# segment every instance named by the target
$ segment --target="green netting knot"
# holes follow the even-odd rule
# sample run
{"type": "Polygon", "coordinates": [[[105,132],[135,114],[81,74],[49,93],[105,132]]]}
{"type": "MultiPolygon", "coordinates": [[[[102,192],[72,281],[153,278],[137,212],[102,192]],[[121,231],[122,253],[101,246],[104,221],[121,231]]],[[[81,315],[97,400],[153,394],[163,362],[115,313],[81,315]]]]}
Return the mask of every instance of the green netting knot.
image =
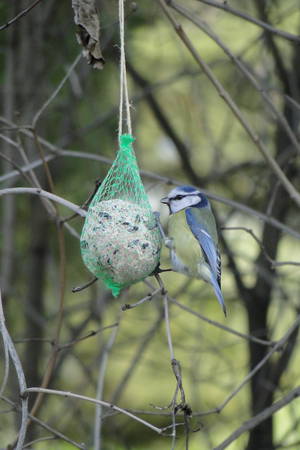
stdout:
{"type": "Polygon", "coordinates": [[[133,151],[131,143],[132,144],[135,140],[135,139],[132,135],[128,134],[124,134],[120,136],[119,143],[121,149],[125,150],[127,149],[133,151]]]}
{"type": "Polygon", "coordinates": [[[104,279],[106,280],[103,280],[108,288],[111,289],[112,293],[114,297],[118,297],[122,288],[122,287],[126,287],[119,284],[108,278],[104,279]]]}
{"type": "Polygon", "coordinates": [[[81,236],[81,252],[84,263],[93,274],[104,281],[107,286],[111,289],[114,296],[118,295],[121,289],[145,278],[152,273],[159,263],[161,244],[161,236],[140,176],[135,154],[132,145],[134,137],[129,134],[125,134],[120,137],[118,153],[114,162],[91,202],[85,221],[81,236]]]}

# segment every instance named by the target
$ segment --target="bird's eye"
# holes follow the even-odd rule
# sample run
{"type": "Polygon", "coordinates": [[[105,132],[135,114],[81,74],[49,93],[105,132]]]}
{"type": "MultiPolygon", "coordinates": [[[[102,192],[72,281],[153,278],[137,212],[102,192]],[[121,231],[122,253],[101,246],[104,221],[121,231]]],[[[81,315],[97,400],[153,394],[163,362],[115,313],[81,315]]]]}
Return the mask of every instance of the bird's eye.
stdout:
{"type": "Polygon", "coordinates": [[[180,200],[185,197],[182,195],[178,195],[174,198],[177,200],[180,200]]]}

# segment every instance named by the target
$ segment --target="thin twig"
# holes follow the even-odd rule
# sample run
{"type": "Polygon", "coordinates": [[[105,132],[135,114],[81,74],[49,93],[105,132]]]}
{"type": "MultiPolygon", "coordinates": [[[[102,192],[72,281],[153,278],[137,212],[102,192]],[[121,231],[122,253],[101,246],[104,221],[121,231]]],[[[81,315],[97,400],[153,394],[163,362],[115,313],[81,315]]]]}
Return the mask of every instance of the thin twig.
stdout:
{"type": "Polygon", "coordinates": [[[276,345],[277,341],[270,341],[261,339],[254,336],[243,333],[235,330],[227,326],[208,318],[204,316],[200,313],[193,310],[187,306],[181,303],[174,299],[169,297],[169,301],[173,303],[183,310],[186,311],[202,320],[214,326],[223,330],[239,337],[248,341],[251,341],[264,346],[273,347],[276,345]]]}
{"type": "Polygon", "coordinates": [[[0,27],[0,31],[7,28],[18,20],[22,17],[24,16],[40,2],[42,0],[35,0],[32,4],[25,9],[23,10],[13,18],[8,21],[8,22],[1,26],[0,27]]]}
{"type": "MultiPolygon", "coordinates": [[[[50,215],[55,217],[56,221],[56,226],[58,238],[59,256],[59,300],[58,317],[55,332],[55,336],[53,340],[52,349],[48,362],[47,367],[42,379],[41,387],[47,388],[53,373],[57,360],[59,349],[59,341],[62,328],[64,311],[65,288],[66,276],[66,258],[65,241],[63,224],[60,219],[58,208],[56,202],[54,205],[50,204],[54,211],[50,211],[50,215]]],[[[54,193],[54,183],[50,169],[47,162],[46,162],[43,148],[39,140],[34,125],[32,129],[35,145],[42,160],[45,173],[51,193],[54,193]]],[[[35,416],[42,402],[44,394],[38,393],[30,412],[31,416],[35,416]]],[[[33,172],[33,180],[37,180],[35,183],[39,189],[41,187],[33,172]]],[[[32,421],[29,419],[27,424],[27,428],[29,427],[32,421]]],[[[23,152],[25,157],[27,158],[25,152],[23,152]]]]}
{"type": "Polygon", "coordinates": [[[160,5],[167,18],[171,23],[175,31],[183,43],[189,51],[197,63],[201,68],[220,96],[241,124],[248,135],[260,152],[272,170],[276,175],[287,192],[297,205],[300,206],[300,194],[289,180],[276,161],[272,156],[263,142],[256,133],[239,108],[232,98],[220,82],[215,76],[207,63],[204,61],[195,48],[185,32],[182,26],[177,22],[167,6],[165,0],[156,0],[160,5]]]}
{"type": "Polygon", "coordinates": [[[32,123],[32,128],[35,129],[38,121],[40,117],[42,114],[57,95],[65,83],[69,78],[71,73],[74,69],[81,58],[81,54],[82,53],[78,54],[74,61],[69,68],[66,74],[56,88],[52,94],[36,113],[33,118],[32,123]]]}
{"type": "Polygon", "coordinates": [[[163,313],[164,312],[160,311],[156,321],[152,324],[150,328],[144,336],[140,338],[139,345],[130,363],[128,368],[124,374],[121,380],[111,398],[113,403],[118,402],[121,395],[134,372],[134,370],[138,367],[138,363],[145,353],[147,346],[151,343],[151,339],[159,328],[162,322],[163,318],[163,313]]]}
{"type": "Polygon", "coordinates": [[[30,179],[26,173],[26,172],[23,171],[21,167],[17,164],[10,158],[1,152],[0,153],[0,158],[1,158],[6,161],[10,164],[19,172],[21,176],[23,176],[26,181],[30,183],[31,180],[30,179]]]}
{"type": "MultiPolygon", "coordinates": [[[[31,164],[30,163],[28,157],[25,150],[25,146],[23,142],[23,134],[18,129],[17,138],[17,148],[25,165],[31,164]]],[[[31,183],[30,184],[34,187],[42,188],[40,187],[42,187],[40,183],[38,178],[35,173],[33,169],[29,170],[29,174],[31,179],[31,183]]],[[[46,202],[49,207],[47,208],[49,211],[50,215],[55,214],[55,210],[53,206],[50,202],[46,202]]]]}
{"type": "MultiPolygon", "coordinates": [[[[53,342],[52,351],[49,358],[46,370],[43,376],[41,384],[41,388],[47,388],[50,382],[56,364],[59,351],[59,341],[62,328],[64,311],[65,285],[66,260],[65,243],[63,229],[58,221],[57,229],[58,233],[59,251],[59,303],[57,325],[56,324],[55,335],[53,342]]],[[[30,411],[31,416],[35,416],[41,405],[44,395],[42,392],[39,392],[30,411]]],[[[27,426],[31,426],[30,425],[32,421],[29,419],[27,426]]]]}
{"type": "Polygon", "coordinates": [[[89,287],[94,284],[94,283],[98,281],[98,279],[99,278],[95,277],[91,279],[91,280],[84,284],[80,286],[74,287],[72,288],[72,292],[75,293],[81,292],[83,290],[89,287]]]}
{"type": "Polygon", "coordinates": [[[226,230],[224,231],[231,230],[240,230],[244,231],[252,236],[252,237],[257,243],[263,252],[263,253],[267,259],[271,264],[272,267],[282,266],[285,265],[289,265],[300,266],[300,262],[294,261],[276,261],[270,257],[261,241],[255,234],[252,229],[251,229],[244,227],[222,227],[222,230],[226,230]]]}
{"type": "MultiPolygon", "coordinates": [[[[60,432],[39,419],[29,414],[29,418],[34,422],[51,433],[58,438],[63,440],[73,445],[73,446],[82,450],[87,450],[86,446],[82,444],[80,444],[74,441],[60,432]]],[[[12,406],[14,410],[20,410],[20,407],[6,397],[2,396],[0,396],[1,399],[12,406]]]]}
{"type": "MultiPolygon", "coordinates": [[[[107,342],[102,351],[101,360],[99,366],[98,378],[97,383],[97,388],[96,399],[100,401],[103,396],[104,382],[107,366],[108,356],[116,339],[117,334],[121,318],[120,315],[117,319],[118,326],[114,328],[107,342]]],[[[102,422],[102,415],[103,405],[97,404],[95,409],[94,432],[93,434],[94,438],[94,450],[101,450],[102,438],[101,440],[102,422]]]]}
{"type": "MultiPolygon", "coordinates": [[[[176,361],[174,355],[174,353],[172,341],[170,328],[169,315],[167,295],[166,293],[161,295],[163,295],[163,301],[165,316],[165,324],[167,337],[170,356],[172,369],[173,369],[173,361],[176,361]]],[[[175,392],[171,405],[172,407],[172,443],[171,450],[175,450],[176,440],[176,411],[175,411],[177,400],[177,396],[179,387],[178,384],[178,380],[177,380],[175,392]]]]}
{"type": "Polygon", "coordinates": [[[61,391],[36,387],[32,387],[24,390],[23,395],[27,393],[34,392],[39,392],[47,394],[56,395],[61,396],[67,398],[75,398],[81,400],[87,401],[96,404],[101,405],[108,408],[123,414],[129,417],[151,429],[157,433],[162,435],[162,429],[157,427],[133,414],[126,410],[108,402],[101,400],[97,400],[94,398],[89,397],[77,394],[67,391],[61,391]]]}
{"type": "Polygon", "coordinates": [[[32,449],[32,445],[41,442],[53,440],[57,440],[57,437],[55,436],[46,436],[34,440],[27,443],[23,448],[24,449],[31,447],[32,449]]]}
{"type": "MultiPolygon", "coordinates": [[[[42,161],[45,174],[49,187],[50,192],[54,193],[54,183],[50,169],[48,163],[45,159],[45,156],[43,148],[39,139],[35,128],[32,129],[32,130],[34,141],[35,144],[39,155],[42,161]]],[[[56,213],[58,216],[58,211],[56,208],[56,213]]],[[[40,187],[42,186],[37,186],[40,187]]]]}
{"type": "Polygon", "coordinates": [[[91,337],[93,337],[102,332],[108,329],[118,327],[119,323],[118,322],[114,323],[114,324],[106,326],[94,331],[94,330],[91,331],[85,335],[64,344],[60,344],[58,347],[58,350],[63,350],[63,349],[71,347],[76,344],[91,337]]]}
{"type": "Polygon", "coordinates": [[[240,58],[234,55],[229,48],[214,31],[209,28],[201,19],[184,7],[172,0],[168,0],[168,5],[192,22],[214,41],[236,65],[240,71],[250,82],[260,94],[270,109],[277,119],[279,123],[285,131],[292,144],[300,154],[300,144],[295,134],[284,116],[276,107],[265,89],[261,87],[256,79],[240,58]]]}
{"type": "Polygon", "coordinates": [[[189,418],[191,415],[191,410],[186,403],[185,394],[182,381],[181,371],[181,367],[180,362],[176,359],[173,346],[172,339],[169,314],[168,295],[163,283],[163,282],[157,273],[155,276],[159,284],[161,291],[163,299],[164,312],[165,320],[166,331],[170,356],[172,370],[176,379],[176,388],[172,403],[172,420],[173,424],[172,431],[172,450],[175,449],[176,439],[176,414],[178,410],[182,410],[184,413],[185,437],[186,438],[185,445],[186,450],[188,450],[189,444],[189,418]],[[181,402],[178,406],[176,400],[179,389],[181,396],[181,402]]]}
{"type": "Polygon", "coordinates": [[[242,381],[226,398],[218,407],[211,410],[207,411],[207,414],[210,414],[216,412],[220,413],[225,407],[237,394],[247,383],[266,363],[274,353],[283,347],[283,346],[288,340],[290,336],[299,325],[300,323],[300,314],[292,325],[284,335],[274,346],[261,360],[247,375],[242,381]]]}
{"type": "MultiPolygon", "coordinates": [[[[10,362],[9,357],[9,350],[5,337],[3,333],[1,333],[3,342],[4,358],[4,373],[3,378],[0,389],[0,395],[1,397],[6,388],[7,383],[9,375],[9,366],[10,362]]],[[[1,305],[0,308],[2,307],[1,305]]],[[[1,321],[1,317],[0,319],[1,321]]]]}
{"type": "Polygon", "coordinates": [[[245,20],[250,22],[257,26],[266,30],[267,31],[280,37],[291,41],[300,44],[300,37],[280,29],[276,28],[269,24],[247,14],[241,11],[235,9],[229,5],[227,1],[222,1],[224,2],[212,0],[197,0],[200,2],[213,7],[221,9],[245,20]]]}
{"type": "MultiPolygon", "coordinates": [[[[215,200],[219,202],[257,218],[299,239],[300,239],[300,233],[276,219],[239,202],[221,196],[210,192],[202,188],[200,189],[207,195],[209,199],[215,200]]],[[[48,155],[44,158],[48,161],[59,156],[73,157],[78,158],[89,159],[102,162],[111,165],[113,160],[94,154],[77,151],[63,150],[40,137],[39,136],[40,141],[51,151],[55,153],[55,155],[48,155]]],[[[182,181],[159,175],[152,172],[141,170],[142,175],[162,182],[168,185],[181,185],[182,181]]],[[[23,172],[25,172],[30,169],[40,166],[43,162],[41,160],[37,160],[21,168],[23,172]]],[[[0,177],[0,183],[18,175],[18,171],[13,171],[0,177]]],[[[29,137],[33,134],[27,130],[29,137]]],[[[0,120],[5,120],[1,116],[0,120]]]]}
{"type": "Polygon", "coordinates": [[[27,387],[26,385],[26,381],[22,365],[11,338],[5,324],[5,318],[2,305],[1,289],[0,292],[0,327],[3,338],[8,349],[9,354],[15,368],[18,380],[19,385],[19,389],[21,396],[21,422],[18,434],[18,438],[16,444],[16,450],[22,450],[25,441],[27,428],[28,412],[28,396],[23,394],[27,387]]]}
{"type": "Polygon", "coordinates": [[[38,188],[32,188],[20,187],[18,188],[9,188],[0,190],[0,198],[2,195],[15,194],[30,194],[40,196],[54,201],[66,207],[75,212],[82,217],[86,217],[87,213],[86,211],[82,209],[77,205],[63,198],[42,189],[38,188]]]}
{"type": "Polygon", "coordinates": [[[226,439],[220,444],[213,449],[216,450],[222,450],[229,446],[229,445],[245,432],[251,430],[281,409],[282,408],[300,396],[300,386],[297,387],[288,393],[288,394],[276,402],[271,405],[270,407],[266,408],[261,412],[247,421],[243,423],[243,425],[236,430],[226,439]]]}
{"type": "Polygon", "coordinates": [[[146,296],[135,303],[131,304],[126,304],[122,305],[121,310],[124,311],[134,308],[144,303],[152,300],[154,296],[161,292],[161,288],[157,288],[157,289],[150,293],[146,296]]]}

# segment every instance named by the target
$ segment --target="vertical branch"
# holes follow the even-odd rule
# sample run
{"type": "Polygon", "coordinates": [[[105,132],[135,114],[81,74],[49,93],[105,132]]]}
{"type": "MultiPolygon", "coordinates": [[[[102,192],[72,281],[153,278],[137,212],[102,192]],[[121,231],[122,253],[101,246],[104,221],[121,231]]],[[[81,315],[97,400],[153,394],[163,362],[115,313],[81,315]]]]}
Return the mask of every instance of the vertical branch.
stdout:
{"type": "MultiPolygon", "coordinates": [[[[12,284],[12,280],[14,260],[13,254],[14,242],[15,214],[15,199],[12,195],[12,197],[4,199],[2,220],[1,227],[1,234],[6,237],[3,239],[0,266],[0,281],[4,298],[10,289],[12,284]]],[[[15,63],[15,57],[13,35],[13,31],[9,30],[7,38],[7,42],[5,56],[5,66],[3,94],[3,114],[8,120],[12,120],[15,106],[15,87],[14,89],[15,73],[14,67],[15,63]]],[[[10,170],[10,164],[3,160],[2,165],[4,173],[10,170]]],[[[3,152],[5,156],[11,156],[9,145],[3,147],[3,152]]],[[[13,16],[16,12],[17,6],[13,5],[9,9],[13,16]]],[[[7,187],[11,186],[11,182],[9,182],[7,187]]]]}
{"type": "MultiPolygon", "coordinates": [[[[27,377],[28,385],[38,385],[40,382],[40,358],[43,353],[44,347],[42,340],[45,333],[45,300],[44,289],[47,270],[47,259],[49,247],[49,226],[47,216],[38,199],[34,198],[29,202],[30,214],[34,219],[31,224],[28,239],[29,241],[27,263],[27,282],[25,298],[26,336],[29,338],[36,338],[33,342],[30,341],[26,344],[24,352],[24,366],[27,377]]],[[[33,436],[29,435],[30,440],[33,436]]]]}
{"type": "MultiPolygon", "coordinates": [[[[118,325],[113,330],[105,346],[104,346],[99,366],[96,399],[101,401],[103,397],[104,381],[106,372],[108,357],[112,347],[115,341],[119,327],[120,321],[120,314],[117,319],[118,325]]],[[[101,438],[102,424],[102,414],[103,406],[98,402],[95,409],[94,432],[94,450],[101,450],[102,444],[101,438]]]]}
{"type": "Polygon", "coordinates": [[[168,300],[167,293],[165,292],[161,295],[163,295],[163,300],[165,316],[165,320],[166,332],[167,336],[168,344],[170,354],[170,358],[173,366],[173,362],[175,359],[173,345],[172,341],[169,316],[168,300]]]}
{"type": "MultiPolygon", "coordinates": [[[[57,358],[59,350],[59,341],[63,322],[64,308],[65,285],[66,269],[66,260],[65,241],[63,225],[59,217],[59,212],[56,204],[53,205],[53,213],[56,219],[59,251],[59,284],[60,288],[58,317],[54,340],[53,343],[53,349],[49,359],[47,367],[42,380],[41,387],[46,388],[49,383],[56,365],[57,358]]],[[[48,163],[45,158],[44,152],[36,131],[37,124],[42,114],[56,97],[70,76],[80,59],[80,55],[79,54],[69,68],[67,72],[52,94],[34,115],[32,122],[32,131],[35,143],[39,154],[43,162],[43,165],[47,181],[51,192],[54,193],[54,182],[48,163]]],[[[37,412],[43,399],[44,394],[39,392],[31,410],[30,413],[33,417],[37,412]]],[[[28,426],[31,422],[30,419],[28,426]]]]}
{"type": "MultiPolygon", "coordinates": [[[[170,356],[172,369],[174,373],[174,366],[175,360],[173,347],[170,327],[168,301],[166,290],[162,290],[163,303],[164,307],[165,321],[166,331],[167,337],[170,356]]],[[[172,445],[171,450],[175,450],[176,438],[176,406],[178,390],[178,381],[177,383],[174,396],[171,404],[172,408],[172,445]]]]}
{"type": "Polygon", "coordinates": [[[9,352],[7,344],[3,334],[2,332],[3,347],[4,355],[4,374],[0,389],[0,397],[3,394],[7,384],[9,373],[9,362],[10,364],[9,357],[9,352]]]}
{"type": "MultiPolygon", "coordinates": [[[[60,255],[59,270],[60,283],[59,284],[60,288],[59,303],[58,319],[56,327],[55,336],[53,342],[53,349],[49,359],[45,373],[42,380],[41,387],[45,388],[49,385],[53,372],[55,368],[58,355],[59,351],[59,341],[63,322],[64,308],[65,282],[66,261],[64,233],[62,225],[58,223],[57,227],[58,227],[59,255],[60,255]]],[[[44,396],[44,392],[39,392],[30,413],[33,417],[36,414],[40,406],[44,396]]],[[[31,420],[28,422],[31,423],[31,420]]]]}
{"type": "MultiPolygon", "coordinates": [[[[9,353],[11,359],[15,368],[18,380],[19,386],[19,390],[20,394],[26,391],[27,387],[24,372],[20,360],[13,343],[5,324],[5,318],[2,305],[1,290],[0,292],[0,323],[1,333],[4,341],[9,353]]],[[[26,436],[28,413],[28,395],[26,394],[21,396],[21,423],[19,431],[18,438],[16,444],[16,450],[22,450],[25,440],[26,436]]]]}
{"type": "Polygon", "coordinates": [[[185,442],[185,446],[186,450],[188,450],[189,446],[189,421],[188,419],[192,412],[190,408],[186,403],[184,390],[182,381],[181,368],[180,362],[175,358],[170,325],[169,311],[168,298],[167,292],[161,279],[157,273],[155,276],[160,286],[163,299],[164,310],[166,331],[169,350],[171,362],[171,367],[177,382],[176,387],[175,393],[171,404],[172,408],[172,450],[175,449],[176,433],[176,414],[178,410],[182,410],[184,412],[185,432],[186,441],[185,442]],[[177,406],[177,396],[179,390],[181,394],[181,403],[177,406]]]}
{"type": "Polygon", "coordinates": [[[67,80],[69,79],[72,72],[81,58],[81,54],[79,54],[70,66],[66,74],[53,92],[52,94],[45,102],[36,113],[33,118],[32,123],[32,128],[35,129],[40,118],[49,105],[56,97],[64,85],[67,80]]]}
{"type": "MultiPolygon", "coordinates": [[[[291,94],[289,75],[288,71],[285,67],[282,56],[276,43],[273,37],[273,35],[269,30],[265,30],[264,33],[266,41],[274,60],[275,64],[275,68],[282,83],[284,91],[289,95],[291,94]]],[[[266,11],[267,6],[265,0],[254,0],[254,3],[263,22],[268,24],[269,20],[266,11]]]]}

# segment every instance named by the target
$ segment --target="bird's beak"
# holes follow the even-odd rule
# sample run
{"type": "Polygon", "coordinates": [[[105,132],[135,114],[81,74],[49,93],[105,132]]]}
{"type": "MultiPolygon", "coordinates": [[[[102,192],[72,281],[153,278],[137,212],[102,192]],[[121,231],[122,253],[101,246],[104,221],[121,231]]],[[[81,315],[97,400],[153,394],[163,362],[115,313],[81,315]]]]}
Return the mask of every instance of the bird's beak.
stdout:
{"type": "Polygon", "coordinates": [[[167,197],[165,197],[161,199],[160,202],[165,204],[169,205],[169,198],[167,197]]]}

